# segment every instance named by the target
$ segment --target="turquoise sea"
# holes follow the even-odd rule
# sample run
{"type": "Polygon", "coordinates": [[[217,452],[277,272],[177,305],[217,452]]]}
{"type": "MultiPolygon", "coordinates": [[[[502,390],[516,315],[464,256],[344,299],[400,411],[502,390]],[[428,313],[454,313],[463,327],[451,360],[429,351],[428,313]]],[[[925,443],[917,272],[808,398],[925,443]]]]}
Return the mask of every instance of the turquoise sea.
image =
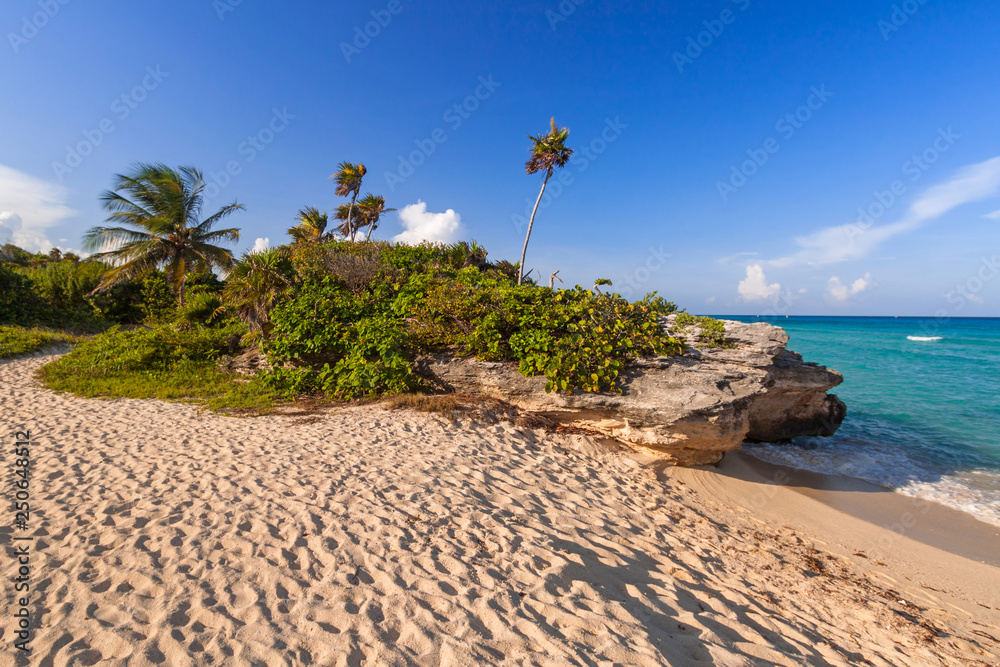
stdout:
{"type": "Polygon", "coordinates": [[[727,316],[723,318],[746,322],[765,321],[784,328],[790,336],[789,348],[808,360],[836,369],[844,375],[844,384],[833,390],[848,406],[848,418],[833,438],[799,438],[790,445],[748,445],[746,451],[759,459],[803,469],[867,480],[903,494],[928,499],[966,512],[985,522],[1000,526],[1000,319],[968,319],[829,317],[756,318],[727,316]]]}

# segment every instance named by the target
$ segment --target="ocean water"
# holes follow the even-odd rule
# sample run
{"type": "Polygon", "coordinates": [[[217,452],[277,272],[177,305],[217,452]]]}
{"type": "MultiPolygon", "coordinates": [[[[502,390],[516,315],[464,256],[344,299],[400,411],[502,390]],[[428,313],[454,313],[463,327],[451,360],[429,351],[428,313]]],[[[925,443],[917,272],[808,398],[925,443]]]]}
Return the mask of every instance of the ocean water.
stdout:
{"type": "Polygon", "coordinates": [[[783,318],[725,317],[745,322],[764,321],[784,328],[790,336],[789,348],[809,360],[842,372],[845,382],[832,391],[848,405],[848,417],[833,438],[800,438],[787,445],[747,445],[746,451],[761,460],[812,471],[862,479],[910,496],[927,499],[964,511],[987,523],[1000,526],[1000,319],[951,319],[944,321],[915,318],[798,317],[783,318]]]}

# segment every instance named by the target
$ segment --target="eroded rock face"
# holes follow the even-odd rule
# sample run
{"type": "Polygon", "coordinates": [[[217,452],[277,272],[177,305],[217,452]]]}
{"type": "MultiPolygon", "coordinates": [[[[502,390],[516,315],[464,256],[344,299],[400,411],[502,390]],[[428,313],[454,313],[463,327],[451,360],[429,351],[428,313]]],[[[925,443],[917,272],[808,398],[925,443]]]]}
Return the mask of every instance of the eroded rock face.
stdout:
{"type": "Polygon", "coordinates": [[[843,402],[826,392],[843,382],[840,373],[803,361],[800,356],[785,349],[789,337],[782,329],[763,323],[745,324],[726,320],[726,337],[732,348],[698,348],[697,331],[676,331],[674,315],[662,323],[688,342],[688,350],[679,357],[642,359],[624,377],[623,394],[545,393],[545,377],[523,378],[514,364],[480,361],[443,354],[427,355],[418,360],[418,370],[448,390],[491,395],[560,422],[595,430],[610,437],[654,450],[671,464],[698,465],[718,462],[726,452],[737,450],[745,440],[778,441],[806,435],[833,435],[847,414],[843,402]]]}

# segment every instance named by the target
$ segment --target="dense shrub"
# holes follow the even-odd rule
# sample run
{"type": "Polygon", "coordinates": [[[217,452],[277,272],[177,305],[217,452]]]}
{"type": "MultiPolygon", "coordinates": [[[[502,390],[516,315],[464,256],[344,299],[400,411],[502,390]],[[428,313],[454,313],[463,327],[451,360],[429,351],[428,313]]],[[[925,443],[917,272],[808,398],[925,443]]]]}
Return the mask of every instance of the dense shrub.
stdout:
{"type": "Polygon", "coordinates": [[[398,246],[383,243],[359,244],[315,244],[292,253],[297,266],[327,272],[323,280],[308,280],[271,313],[273,328],[262,348],[278,369],[270,372],[268,382],[300,391],[317,390],[342,398],[410,391],[421,386],[410,361],[418,353],[445,349],[486,360],[515,360],[522,374],[547,376],[547,391],[619,391],[621,370],[640,355],[678,353],[683,345],[663,332],[657,319],[677,307],[653,295],[633,304],[615,294],[597,294],[579,287],[568,291],[517,285],[507,268],[486,263],[486,251],[474,244],[398,246]]]}
{"type": "Polygon", "coordinates": [[[678,313],[675,323],[679,330],[684,331],[691,327],[696,327],[698,331],[699,344],[710,347],[719,347],[728,348],[732,346],[725,336],[725,327],[722,321],[706,316],[693,316],[687,313],[678,313]]]}
{"type": "Polygon", "coordinates": [[[48,378],[79,374],[92,378],[108,377],[143,371],[168,371],[187,363],[215,362],[224,354],[232,353],[236,349],[233,338],[238,332],[234,329],[195,329],[184,331],[168,327],[159,327],[151,329],[123,330],[116,326],[86,341],[69,354],[45,368],[44,374],[48,378]]]}
{"type": "Polygon", "coordinates": [[[22,324],[38,321],[44,304],[34,291],[30,279],[18,272],[8,265],[0,264],[0,323],[13,324],[22,324]]]}
{"type": "Polygon", "coordinates": [[[58,343],[78,342],[77,337],[58,332],[35,328],[27,328],[7,326],[0,326],[0,359],[21,355],[37,351],[45,347],[58,343]]]}

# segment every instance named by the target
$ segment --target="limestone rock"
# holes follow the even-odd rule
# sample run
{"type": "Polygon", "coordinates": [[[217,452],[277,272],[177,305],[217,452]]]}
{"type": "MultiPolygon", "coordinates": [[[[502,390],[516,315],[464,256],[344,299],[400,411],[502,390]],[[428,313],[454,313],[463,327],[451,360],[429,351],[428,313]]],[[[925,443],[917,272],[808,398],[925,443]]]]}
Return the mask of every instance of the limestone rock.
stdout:
{"type": "Polygon", "coordinates": [[[745,440],[780,441],[804,435],[833,435],[847,414],[845,405],[827,391],[843,382],[840,373],[803,361],[800,356],[785,349],[789,338],[782,329],[763,323],[747,324],[725,320],[726,348],[699,347],[696,330],[678,331],[674,315],[664,319],[662,324],[688,343],[688,349],[681,356],[640,359],[623,377],[623,393],[545,393],[545,377],[524,378],[513,363],[487,362],[440,353],[418,358],[417,370],[446,390],[494,396],[553,420],[594,430],[613,438],[654,450],[671,464],[696,465],[718,462],[726,452],[737,450],[745,440]]]}

